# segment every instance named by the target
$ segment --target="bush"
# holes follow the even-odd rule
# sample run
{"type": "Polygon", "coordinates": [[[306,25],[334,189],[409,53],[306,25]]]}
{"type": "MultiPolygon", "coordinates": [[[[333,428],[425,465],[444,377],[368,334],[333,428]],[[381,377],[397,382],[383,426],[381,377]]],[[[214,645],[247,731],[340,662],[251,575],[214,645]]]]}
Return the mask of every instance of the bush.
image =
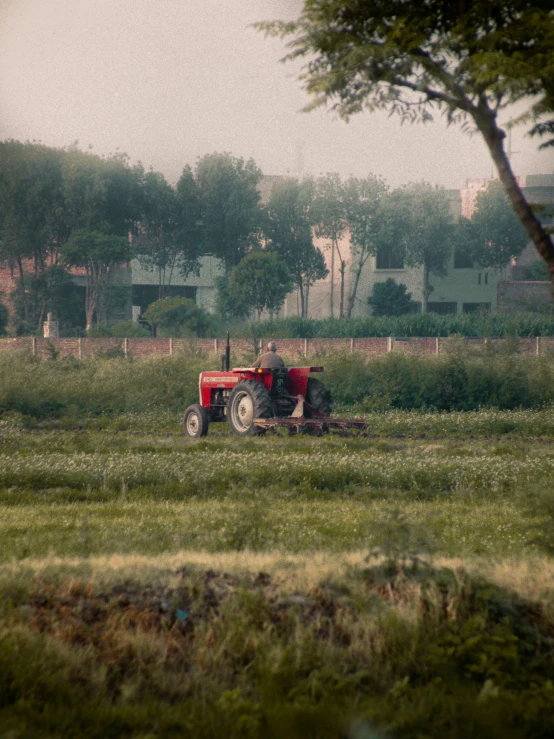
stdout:
{"type": "Polygon", "coordinates": [[[147,337],[151,336],[151,332],[139,324],[133,321],[123,321],[118,323],[117,323],[111,327],[111,335],[118,338],[135,337],[147,337]]]}
{"type": "MultiPolygon", "coordinates": [[[[331,354],[325,358],[323,382],[330,388],[336,403],[361,406],[365,410],[403,409],[472,410],[485,406],[503,409],[536,408],[554,401],[554,366],[550,358],[493,354],[475,357],[457,354],[428,358],[393,353],[369,359],[362,355],[342,353],[331,354]]],[[[157,409],[161,411],[183,411],[187,405],[198,402],[198,374],[203,370],[217,369],[219,363],[215,356],[175,354],[171,356],[146,358],[133,363],[120,356],[86,359],[80,362],[73,357],[58,358],[55,362],[38,359],[25,352],[0,352],[0,409],[16,411],[35,418],[44,418],[76,415],[93,416],[105,413],[140,412],[157,409]]],[[[320,357],[312,363],[322,363],[320,357]]]]}
{"type": "Polygon", "coordinates": [[[462,353],[449,356],[426,358],[392,353],[368,360],[362,355],[337,354],[328,355],[325,361],[325,382],[332,390],[335,401],[347,405],[360,404],[368,410],[392,408],[405,409],[432,409],[441,411],[474,410],[486,406],[504,409],[535,408],[545,403],[554,402],[554,367],[547,357],[527,357],[515,355],[500,355],[466,356],[462,353]]]}
{"type": "Polygon", "coordinates": [[[104,338],[112,336],[112,331],[110,327],[106,325],[102,324],[98,324],[90,329],[86,331],[87,337],[92,338],[104,338]]]}
{"type": "MultiPolygon", "coordinates": [[[[486,315],[466,313],[451,315],[441,315],[433,313],[350,319],[303,319],[295,317],[274,321],[267,321],[258,325],[257,331],[260,336],[279,338],[336,338],[389,337],[446,337],[454,335],[487,338],[554,336],[554,315],[531,312],[514,315],[500,314],[490,314],[486,315]]],[[[233,335],[247,335],[248,329],[238,330],[233,335]]]]}
{"type": "Polygon", "coordinates": [[[200,308],[191,299],[174,297],[168,297],[156,301],[150,305],[144,313],[144,317],[149,323],[161,328],[163,335],[170,336],[199,337],[206,336],[211,324],[210,317],[207,312],[200,308]]]}
{"type": "Polygon", "coordinates": [[[536,261],[524,268],[524,279],[531,281],[550,281],[550,278],[547,267],[545,262],[541,259],[536,261]]]}
{"type": "Polygon", "coordinates": [[[218,359],[208,360],[204,357],[178,355],[147,358],[132,363],[120,356],[86,359],[80,362],[73,357],[66,357],[55,361],[42,361],[25,352],[5,351],[0,354],[0,408],[4,411],[15,411],[38,419],[68,415],[96,416],[105,413],[140,412],[155,408],[164,410],[181,411],[189,404],[198,402],[198,375],[201,370],[217,369],[218,359]]]}
{"type": "Polygon", "coordinates": [[[406,314],[415,313],[417,305],[412,299],[405,285],[397,283],[394,279],[389,278],[384,282],[376,283],[373,288],[372,296],[369,297],[367,302],[372,308],[372,312],[374,316],[398,316],[406,314]]]}

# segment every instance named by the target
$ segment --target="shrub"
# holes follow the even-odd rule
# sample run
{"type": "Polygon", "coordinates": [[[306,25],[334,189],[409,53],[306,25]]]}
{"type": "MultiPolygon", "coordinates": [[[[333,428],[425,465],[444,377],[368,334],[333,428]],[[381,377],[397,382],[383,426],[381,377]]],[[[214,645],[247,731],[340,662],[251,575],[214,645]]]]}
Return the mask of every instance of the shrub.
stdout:
{"type": "MultiPolygon", "coordinates": [[[[441,315],[432,313],[395,316],[374,316],[370,318],[342,319],[303,319],[296,317],[260,323],[257,330],[260,336],[271,336],[275,338],[288,338],[395,337],[446,337],[455,335],[487,338],[554,336],[554,315],[547,313],[528,312],[520,314],[475,314],[465,313],[453,315],[441,315]]],[[[248,328],[233,332],[235,336],[246,335],[248,328]]]]}
{"type": "Polygon", "coordinates": [[[372,308],[372,312],[374,316],[398,316],[415,312],[417,304],[412,300],[411,295],[404,284],[398,284],[393,278],[389,278],[384,282],[376,283],[373,288],[372,296],[369,297],[367,302],[372,308]]]}
{"type": "Polygon", "coordinates": [[[112,336],[112,331],[110,327],[106,325],[102,324],[98,324],[86,332],[88,338],[103,338],[112,336]]]}
{"type": "Polygon", "coordinates": [[[536,261],[524,268],[524,279],[532,281],[549,281],[550,277],[548,271],[548,269],[545,262],[541,259],[536,261]]]}
{"type": "Polygon", "coordinates": [[[123,321],[118,323],[117,323],[111,327],[111,335],[118,338],[133,337],[147,337],[151,336],[151,332],[139,324],[133,321],[123,321]]]}
{"type": "Polygon", "coordinates": [[[144,317],[148,322],[161,328],[164,335],[175,336],[202,337],[206,335],[210,325],[210,316],[190,299],[174,297],[168,297],[156,301],[150,305],[144,313],[144,317]]]}

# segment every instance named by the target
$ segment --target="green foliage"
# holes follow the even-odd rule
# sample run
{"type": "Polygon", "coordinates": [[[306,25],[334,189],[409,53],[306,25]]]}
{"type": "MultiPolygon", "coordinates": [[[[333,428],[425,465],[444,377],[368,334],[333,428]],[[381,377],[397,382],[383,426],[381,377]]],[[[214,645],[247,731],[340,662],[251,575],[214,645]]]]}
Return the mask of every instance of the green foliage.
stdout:
{"type": "Polygon", "coordinates": [[[210,326],[210,316],[192,300],[186,298],[168,297],[156,301],[149,306],[144,314],[144,318],[150,323],[160,327],[165,335],[172,336],[195,336],[200,337],[205,336],[210,326]]]}
{"type": "Polygon", "coordinates": [[[215,305],[216,314],[222,319],[247,319],[251,310],[249,305],[241,300],[241,296],[236,294],[230,290],[228,275],[223,275],[215,278],[214,283],[216,291],[216,307],[215,305]]]}
{"type": "Polygon", "coordinates": [[[289,178],[274,186],[266,210],[264,230],[268,239],[271,250],[275,251],[288,270],[293,284],[299,288],[302,316],[307,315],[309,287],[316,281],[324,278],[328,273],[322,252],[313,245],[312,228],[313,214],[312,210],[314,191],[313,183],[309,180],[302,182],[289,178]]]}
{"type": "Polygon", "coordinates": [[[215,153],[203,156],[196,165],[195,176],[202,212],[202,228],[205,253],[222,259],[227,275],[237,265],[252,246],[258,243],[261,223],[260,195],[256,187],[263,174],[251,159],[246,162],[227,153],[220,154],[215,153]]]}
{"type": "Polygon", "coordinates": [[[111,336],[121,338],[130,337],[147,337],[151,336],[151,332],[143,326],[133,321],[122,321],[115,324],[111,328],[111,336]]]}
{"type": "MultiPolygon", "coordinates": [[[[466,247],[473,260],[485,267],[492,267],[499,269],[506,267],[512,257],[519,256],[528,243],[528,238],[522,225],[512,208],[501,184],[495,181],[490,183],[486,191],[478,194],[476,202],[476,209],[472,216],[469,227],[466,231],[466,247]]],[[[546,266],[543,262],[547,274],[546,266]]]]}
{"type": "Polygon", "coordinates": [[[275,311],[279,309],[291,287],[290,274],[285,263],[280,260],[277,253],[266,251],[257,251],[249,254],[232,270],[228,285],[228,294],[232,304],[242,306],[250,312],[255,309],[259,321],[262,310],[275,311]]]}
{"type": "MultiPolygon", "coordinates": [[[[325,365],[324,383],[331,389],[336,402],[366,410],[405,409],[469,410],[486,406],[505,409],[522,408],[537,408],[554,401],[554,378],[552,364],[548,357],[528,357],[510,354],[496,354],[492,351],[474,357],[467,352],[428,358],[412,357],[395,353],[369,359],[357,354],[333,354],[304,361],[325,365]]],[[[29,356],[6,351],[0,354],[0,409],[17,411],[34,418],[58,417],[75,413],[92,416],[104,413],[145,410],[149,408],[181,410],[198,400],[198,373],[204,369],[217,369],[219,363],[216,357],[156,357],[136,363],[88,359],[79,362],[71,357],[52,362],[41,362],[29,356]]]]}
{"type": "MultiPolygon", "coordinates": [[[[408,315],[393,317],[374,317],[363,319],[302,319],[298,317],[263,322],[259,328],[260,335],[278,338],[296,338],[405,337],[444,337],[457,335],[461,336],[487,338],[554,336],[554,318],[550,315],[542,315],[535,312],[514,315],[462,313],[454,315],[441,315],[432,313],[408,315]]],[[[244,331],[237,330],[236,335],[244,335],[244,331]]]]}
{"type": "Polygon", "coordinates": [[[112,336],[112,328],[104,324],[100,323],[86,331],[87,338],[106,338],[112,336]]]}
{"type": "Polygon", "coordinates": [[[351,247],[354,270],[349,292],[346,310],[346,317],[350,318],[356,300],[358,287],[362,271],[370,256],[376,254],[390,243],[390,224],[396,220],[396,214],[392,213],[386,206],[388,189],[384,181],[380,178],[370,175],[364,179],[350,177],[346,182],[344,188],[344,198],[351,241],[351,247]]]}
{"type": "Polygon", "coordinates": [[[524,268],[524,279],[532,281],[550,281],[550,277],[548,271],[548,269],[544,261],[538,260],[524,268]]]}
{"type": "Polygon", "coordinates": [[[373,289],[372,295],[368,298],[368,303],[372,308],[372,312],[374,316],[398,316],[406,314],[414,313],[417,304],[412,300],[411,295],[404,284],[396,283],[394,279],[390,278],[383,282],[375,283],[373,289]]]}
{"type": "Polygon", "coordinates": [[[88,734],[92,736],[191,735],[201,739],[277,737],[330,739],[340,736],[424,736],[433,739],[493,736],[548,737],[551,727],[554,674],[549,646],[553,620],[550,608],[463,571],[417,563],[389,567],[375,563],[363,569],[357,567],[337,582],[319,582],[291,595],[274,574],[222,572],[186,565],[171,582],[159,565],[147,573],[125,571],[100,582],[75,565],[37,575],[23,568],[2,577],[2,602],[14,603],[8,616],[2,619],[3,637],[0,648],[0,682],[2,721],[5,728],[23,735],[88,734]]]}
{"type": "Polygon", "coordinates": [[[191,168],[186,166],[176,188],[172,188],[160,173],[152,171],[145,173],[142,183],[142,191],[143,205],[138,237],[135,243],[137,254],[142,265],[155,272],[162,298],[166,286],[171,284],[173,277],[178,275],[183,278],[198,270],[201,239],[200,227],[201,209],[197,186],[191,168]]]}
{"type": "Polygon", "coordinates": [[[23,280],[18,280],[12,296],[14,307],[16,330],[18,335],[41,333],[42,326],[38,326],[39,319],[45,320],[48,312],[52,313],[58,321],[63,330],[70,329],[76,325],[84,312],[81,297],[78,293],[69,273],[61,264],[53,264],[36,273],[25,271],[23,275],[23,280]],[[24,317],[29,315],[29,321],[24,317]]]}
{"type": "Polygon", "coordinates": [[[363,4],[356,0],[305,0],[297,21],[261,23],[257,27],[271,35],[290,38],[287,60],[308,59],[300,78],[313,100],[309,108],[330,104],[344,119],[363,110],[384,110],[408,122],[427,122],[438,111],[451,123],[459,124],[467,132],[478,131],[491,154],[503,186],[522,224],[542,256],[550,263],[554,261],[554,242],[530,208],[513,175],[504,147],[505,131],[498,126],[499,113],[514,103],[527,100],[528,108],[518,122],[532,119],[537,134],[552,132],[552,118],[545,124],[540,115],[551,115],[554,105],[552,68],[549,53],[554,35],[554,17],[549,3],[539,0],[523,3],[518,0],[499,2],[446,3],[442,0],[430,0],[422,6],[420,0],[378,0],[363,4]]]}
{"type": "Polygon", "coordinates": [[[366,360],[364,356],[331,354],[325,360],[326,381],[338,402],[349,404],[366,402],[367,407],[416,409],[457,410],[471,410],[486,406],[507,409],[540,407],[544,403],[554,402],[554,376],[551,362],[548,357],[528,358],[512,354],[503,356],[488,352],[481,356],[473,356],[462,350],[453,354],[431,358],[416,357],[393,353],[366,360]]]}

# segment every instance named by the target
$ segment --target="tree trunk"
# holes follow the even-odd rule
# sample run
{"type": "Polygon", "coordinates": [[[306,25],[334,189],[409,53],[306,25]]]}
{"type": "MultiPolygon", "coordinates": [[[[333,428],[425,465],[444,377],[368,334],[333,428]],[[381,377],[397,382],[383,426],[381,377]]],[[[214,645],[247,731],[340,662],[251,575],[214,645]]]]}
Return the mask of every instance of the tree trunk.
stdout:
{"type": "Polygon", "coordinates": [[[85,301],[86,323],[86,331],[92,329],[93,325],[94,315],[98,300],[98,282],[99,276],[96,272],[95,265],[89,263],[86,268],[85,301]]]}
{"type": "Polygon", "coordinates": [[[307,282],[306,287],[305,297],[304,308],[304,313],[303,318],[307,319],[309,314],[308,312],[309,310],[309,300],[310,286],[310,282],[307,282]]]}
{"type": "Polygon", "coordinates": [[[342,320],[344,317],[344,305],[345,283],[345,276],[346,262],[340,257],[340,297],[339,318],[342,320]]]}
{"type": "Polygon", "coordinates": [[[301,304],[301,318],[305,318],[305,304],[304,287],[303,282],[301,279],[298,284],[299,291],[301,304]]]}
{"type": "Polygon", "coordinates": [[[346,317],[351,318],[355,300],[356,299],[359,282],[363,268],[369,257],[369,253],[365,258],[360,257],[357,269],[356,270],[354,282],[353,286],[351,286],[350,292],[348,297],[347,308],[347,312],[346,317]]]}
{"type": "Polygon", "coordinates": [[[493,113],[480,111],[480,114],[474,116],[478,128],[483,136],[497,170],[501,182],[507,194],[513,208],[541,257],[546,263],[550,277],[552,297],[554,301],[554,244],[550,235],[546,233],[540,222],[534,214],[531,207],[525,198],[516,180],[505,152],[503,142],[507,134],[497,126],[493,113]]]}
{"type": "Polygon", "coordinates": [[[334,319],[334,257],[335,245],[335,241],[333,238],[331,248],[331,256],[330,279],[330,317],[334,319]]]}
{"type": "Polygon", "coordinates": [[[25,321],[29,321],[29,313],[28,302],[25,287],[24,273],[22,263],[21,257],[17,255],[17,262],[19,274],[19,278],[23,303],[24,309],[25,321]]]}
{"type": "Polygon", "coordinates": [[[422,303],[422,313],[427,314],[428,310],[429,284],[429,271],[427,266],[423,264],[423,289],[422,294],[423,298],[422,303]]]}

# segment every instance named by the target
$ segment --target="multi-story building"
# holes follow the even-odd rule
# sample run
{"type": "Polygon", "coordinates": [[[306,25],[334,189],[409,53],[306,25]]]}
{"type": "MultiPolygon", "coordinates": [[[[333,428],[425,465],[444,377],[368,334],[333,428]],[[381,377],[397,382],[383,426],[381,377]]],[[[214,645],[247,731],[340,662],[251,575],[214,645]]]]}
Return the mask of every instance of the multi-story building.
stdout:
{"type": "MultiPolygon", "coordinates": [[[[499,310],[509,312],[550,307],[550,284],[546,282],[532,282],[524,279],[524,268],[541,259],[531,242],[519,257],[503,269],[485,268],[473,262],[463,253],[452,253],[445,277],[429,274],[430,293],[427,306],[428,311],[443,314],[481,311],[490,312],[499,310]]],[[[352,313],[352,317],[368,317],[372,312],[367,300],[371,295],[375,284],[391,278],[407,287],[414,301],[421,307],[423,303],[424,275],[423,268],[407,268],[391,251],[387,250],[369,258],[362,272],[352,313]]],[[[330,273],[326,279],[315,284],[310,290],[309,317],[339,316],[339,300],[340,278],[335,264],[332,270],[330,242],[316,240],[325,255],[330,273]]],[[[529,202],[537,206],[537,214],[545,226],[554,224],[554,175],[531,175],[519,178],[519,182],[529,202]]],[[[491,179],[467,180],[461,190],[448,190],[452,212],[455,217],[470,217],[475,209],[477,195],[488,187],[491,179]]],[[[341,249],[347,256],[345,294],[349,294],[356,265],[352,257],[347,233],[341,243],[341,249]]],[[[283,311],[285,315],[299,315],[299,299],[293,292],[287,298],[283,311]]]]}

